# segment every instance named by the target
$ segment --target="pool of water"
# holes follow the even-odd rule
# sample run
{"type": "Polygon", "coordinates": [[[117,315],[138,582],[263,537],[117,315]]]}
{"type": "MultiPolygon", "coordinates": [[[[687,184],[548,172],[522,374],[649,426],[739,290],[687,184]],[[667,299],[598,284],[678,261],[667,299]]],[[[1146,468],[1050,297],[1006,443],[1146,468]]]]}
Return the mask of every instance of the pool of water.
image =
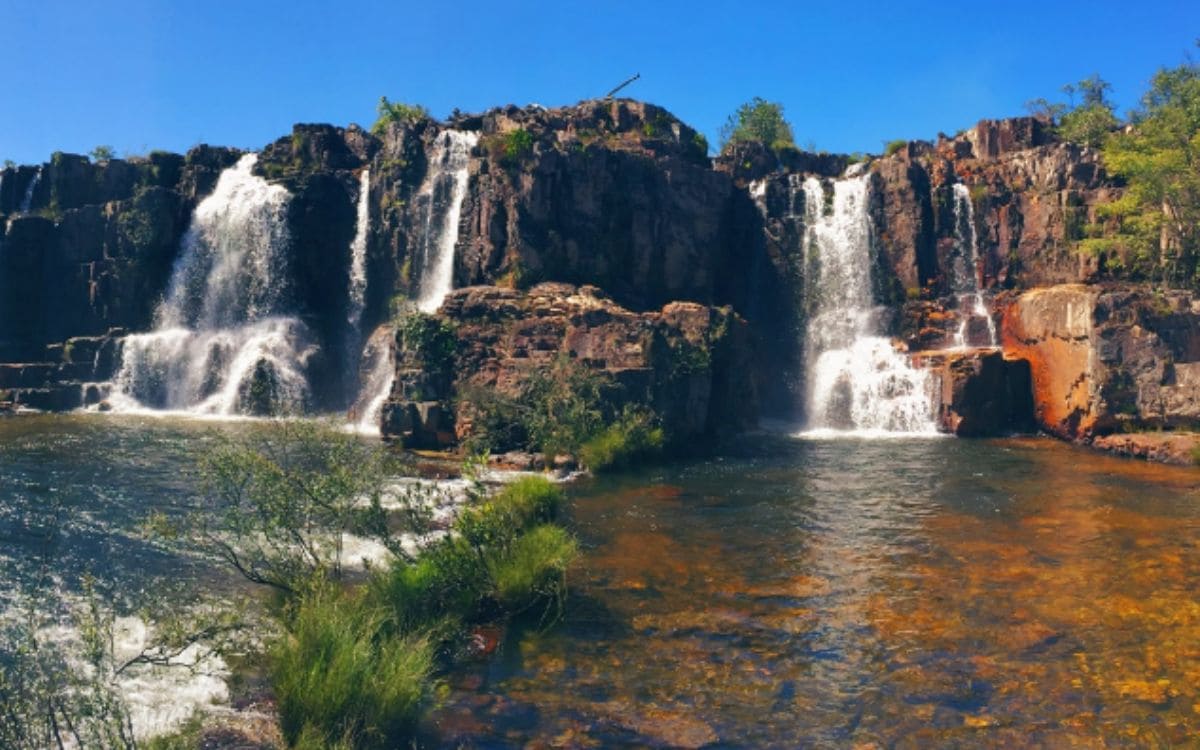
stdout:
{"type": "Polygon", "coordinates": [[[0,574],[5,584],[0,591],[0,607],[9,606],[30,586],[48,576],[66,592],[77,592],[84,577],[93,577],[104,595],[132,606],[166,587],[219,584],[230,577],[217,574],[211,561],[165,544],[142,529],[151,512],[159,512],[174,523],[184,523],[193,510],[198,483],[194,471],[196,455],[222,431],[249,429],[246,425],[134,417],[110,417],[75,415],[24,415],[0,419],[0,574]]]}
{"type": "MultiPolygon", "coordinates": [[[[517,746],[840,747],[1189,746],[1200,727],[1200,472],[1101,456],[1050,440],[808,440],[774,437],[749,442],[736,455],[574,484],[567,520],[583,543],[565,619],[555,628],[510,627],[494,656],[446,675],[447,690],[428,721],[428,745],[517,746]]],[[[95,576],[104,594],[132,604],[160,594],[169,582],[219,595],[244,586],[216,562],[157,542],[138,528],[152,510],[186,521],[196,493],[195,454],[219,435],[258,428],[253,424],[83,415],[0,418],[0,611],[14,607],[46,571],[61,590],[77,591],[84,575],[95,576]]]]}
{"type": "Polygon", "coordinates": [[[836,441],[770,439],[745,447],[744,456],[679,465],[616,479],[592,479],[573,488],[570,520],[583,545],[565,621],[555,629],[513,628],[492,660],[464,668],[449,677],[449,695],[430,723],[444,742],[483,747],[532,746],[979,747],[1132,747],[1188,745],[1200,730],[1200,472],[1101,456],[1046,439],[836,441]]]}

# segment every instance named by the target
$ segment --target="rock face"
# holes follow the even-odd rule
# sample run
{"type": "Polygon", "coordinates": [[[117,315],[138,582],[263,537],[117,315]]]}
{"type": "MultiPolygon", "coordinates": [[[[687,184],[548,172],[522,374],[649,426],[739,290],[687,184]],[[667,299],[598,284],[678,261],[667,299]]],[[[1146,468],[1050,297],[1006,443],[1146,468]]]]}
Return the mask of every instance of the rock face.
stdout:
{"type": "Polygon", "coordinates": [[[1039,425],[1062,438],[1086,440],[1113,432],[1153,429],[1195,429],[1200,423],[1200,302],[1186,292],[1163,292],[1141,287],[1096,287],[1069,285],[1028,291],[1009,303],[1003,313],[1002,335],[1006,352],[1029,360],[1033,376],[1035,411],[1039,425]]]}
{"type": "MultiPolygon", "coordinates": [[[[703,138],[661,107],[629,100],[604,100],[551,109],[534,106],[389,124],[371,133],[355,126],[303,125],[259,152],[257,174],[287,187],[290,274],[295,312],[318,338],[322,354],[310,363],[315,403],[326,407],[348,401],[355,377],[348,367],[364,334],[391,316],[393,298],[413,294],[424,268],[432,212],[454,224],[454,287],[441,312],[459,331],[459,365],[454,377],[424,381],[427,364],[401,345],[385,430],[418,445],[443,445],[470,425],[454,399],[465,385],[515,393],[532,368],[563,354],[612,375],[628,400],[654,404],[682,437],[707,438],[750,425],[758,404],[771,416],[788,416],[804,401],[806,278],[804,180],[838,180],[851,169],[868,176],[873,291],[883,329],[937,371],[943,427],[964,436],[1024,428],[1031,389],[1039,426],[1065,437],[1084,440],[1121,429],[1186,428],[1200,422],[1195,317],[1189,295],[1096,285],[1117,282],[1117,264],[1076,252],[1075,241],[1105,228],[1095,208],[1121,193],[1093,150],[1062,142],[1035,118],[983,122],[956,137],[914,143],[854,166],[849,157],[741,144],[711,161],[703,138]],[[996,319],[1003,314],[1004,352],[941,353],[960,332],[962,306],[954,273],[975,275],[996,319]],[[430,184],[439,140],[447,129],[470,132],[465,197],[452,213],[446,188],[430,184]],[[349,321],[352,252],[364,169],[369,172],[362,317],[349,321]],[[974,268],[961,269],[966,229],[977,238],[974,268]],[[963,220],[963,193],[969,194],[970,218],[963,220]]],[[[60,406],[92,398],[83,384],[111,375],[108,360],[83,368],[61,342],[105,339],[111,330],[146,331],[166,286],[192,211],[240,153],[201,145],[187,153],[93,163],[83,157],[57,153],[46,165],[0,170],[0,361],[16,365],[0,375],[0,388],[77,394],[39,398],[60,406]]],[[[967,319],[968,338],[987,334],[987,318],[967,319]]]]}
{"type": "Polygon", "coordinates": [[[5,188],[0,201],[0,362],[38,357],[46,345],[80,335],[101,335],[113,328],[144,329],[163,290],[192,209],[202,190],[210,189],[220,171],[236,158],[236,151],[199,148],[185,156],[157,153],[136,161],[113,160],[93,165],[84,158],[61,153],[37,170],[22,168],[3,170],[5,188]],[[28,212],[21,211],[28,196],[28,212]]]}
{"type": "MultiPolygon", "coordinates": [[[[618,388],[608,396],[618,408],[623,403],[645,403],[657,410],[668,433],[681,441],[706,441],[734,434],[755,423],[757,412],[752,379],[743,375],[750,359],[747,325],[731,310],[687,302],[671,302],[655,312],[636,313],[619,305],[594,287],[544,282],[525,292],[499,287],[472,287],[453,291],[439,313],[454,326],[458,340],[453,391],[457,396],[482,388],[515,398],[532,374],[563,356],[609,376],[618,388]]],[[[470,406],[460,399],[456,422],[460,438],[471,431],[470,406]]],[[[393,400],[391,408],[404,411],[417,407],[416,400],[393,400]]],[[[446,394],[431,388],[444,403],[446,394]]]]}
{"type": "Polygon", "coordinates": [[[678,299],[711,303],[721,296],[718,289],[726,251],[724,219],[733,186],[727,178],[712,171],[695,132],[659,107],[619,99],[554,110],[499,110],[482,117],[481,157],[474,165],[463,216],[459,273],[464,282],[482,282],[513,275],[523,284],[544,280],[597,284],[628,308],[643,311],[678,299]],[[528,148],[512,153],[511,143],[519,132],[531,138],[528,148]]]}
{"type": "Polygon", "coordinates": [[[1000,435],[1029,431],[1034,428],[1031,377],[1029,362],[1023,359],[1008,359],[998,350],[968,350],[931,353],[914,357],[917,365],[931,369],[938,385],[938,421],[943,431],[963,437],[972,437],[1000,435]]]}

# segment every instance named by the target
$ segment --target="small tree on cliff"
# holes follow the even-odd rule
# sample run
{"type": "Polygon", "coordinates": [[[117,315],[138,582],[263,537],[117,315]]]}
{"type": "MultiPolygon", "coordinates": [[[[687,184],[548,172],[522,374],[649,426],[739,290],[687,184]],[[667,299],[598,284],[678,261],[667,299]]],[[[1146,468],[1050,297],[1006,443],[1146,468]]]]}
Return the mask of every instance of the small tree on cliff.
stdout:
{"type": "Polygon", "coordinates": [[[393,122],[402,123],[410,123],[430,117],[427,109],[420,105],[412,105],[401,102],[392,102],[386,96],[382,96],[377,106],[378,118],[371,128],[371,133],[381,134],[389,123],[393,122]]]}
{"type": "Polygon", "coordinates": [[[1113,87],[1096,73],[1078,83],[1065,85],[1061,90],[1070,98],[1070,103],[1052,102],[1044,98],[1031,100],[1025,104],[1026,109],[1033,115],[1054,125],[1059,135],[1066,140],[1094,147],[1101,147],[1108,135],[1119,127],[1120,123],[1114,112],[1113,105],[1107,96],[1113,87]],[[1079,104],[1075,102],[1077,94],[1081,100],[1079,104]]]}
{"type": "Polygon", "coordinates": [[[756,141],[775,149],[795,146],[792,128],[785,118],[783,105],[777,102],[769,102],[758,96],[743,104],[730,116],[720,132],[722,151],[733,143],[756,141]]]}

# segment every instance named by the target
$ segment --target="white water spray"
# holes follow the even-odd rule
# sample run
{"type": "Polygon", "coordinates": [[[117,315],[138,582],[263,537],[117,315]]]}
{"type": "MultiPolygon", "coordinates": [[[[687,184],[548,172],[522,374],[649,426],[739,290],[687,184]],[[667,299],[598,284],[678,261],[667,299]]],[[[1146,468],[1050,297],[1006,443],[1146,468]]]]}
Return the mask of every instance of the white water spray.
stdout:
{"type": "Polygon", "coordinates": [[[470,152],[478,141],[478,134],[467,131],[446,130],[438,136],[430,162],[429,173],[415,200],[425,202],[425,207],[418,251],[421,262],[421,275],[418,287],[418,308],[424,312],[435,312],[453,287],[455,248],[458,238],[462,204],[466,193],[470,152]]]}
{"type": "Polygon", "coordinates": [[[871,288],[871,226],[869,214],[869,174],[834,182],[831,206],[827,207],[825,190],[820,180],[809,177],[803,184],[806,224],[804,249],[809,307],[805,346],[808,387],[808,416],[810,432],[844,434],[937,434],[931,399],[932,383],[928,373],[913,367],[907,356],[896,350],[890,339],[882,336],[871,288]]]}
{"type": "Polygon", "coordinates": [[[391,393],[395,377],[395,365],[392,348],[395,332],[391,325],[381,325],[372,335],[363,350],[359,395],[351,411],[351,426],[354,431],[370,435],[379,435],[383,406],[391,393]]]}
{"type": "Polygon", "coordinates": [[[43,171],[43,167],[39,166],[34,176],[26,188],[19,209],[19,214],[24,215],[30,214],[34,193],[42,178],[43,171]]]}
{"type": "Polygon", "coordinates": [[[285,188],[270,184],[252,172],[257,156],[250,153],[222,173],[213,192],[196,207],[170,282],[167,295],[157,311],[156,330],[124,339],[112,403],[118,409],[151,408],[221,415],[302,410],[308,395],[306,364],[315,351],[306,326],[289,312],[287,207],[291,197],[285,188]]]}
{"type": "Polygon", "coordinates": [[[351,263],[349,277],[349,304],[347,318],[349,324],[356,331],[360,330],[362,314],[365,306],[365,296],[367,284],[366,258],[370,213],[370,177],[368,169],[363,169],[360,178],[360,185],[357,205],[355,234],[351,244],[351,263]]]}
{"type": "Polygon", "coordinates": [[[968,188],[960,182],[953,185],[956,250],[951,267],[951,290],[956,296],[961,320],[954,339],[954,349],[964,349],[969,347],[969,323],[972,317],[982,317],[986,322],[988,337],[987,346],[996,348],[998,339],[995,324],[987,308],[981,289],[980,272],[978,259],[977,236],[973,212],[973,206],[968,188]]]}

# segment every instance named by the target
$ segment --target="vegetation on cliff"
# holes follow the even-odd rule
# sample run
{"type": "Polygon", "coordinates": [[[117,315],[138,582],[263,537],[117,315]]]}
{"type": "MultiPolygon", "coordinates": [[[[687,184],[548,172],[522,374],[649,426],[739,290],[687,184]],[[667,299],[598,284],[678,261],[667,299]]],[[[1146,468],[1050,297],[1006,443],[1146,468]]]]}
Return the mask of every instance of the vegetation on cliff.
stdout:
{"type": "Polygon", "coordinates": [[[1054,125],[1056,134],[1064,140],[1100,149],[1108,172],[1125,184],[1121,196],[1098,207],[1096,223],[1082,227],[1080,249],[1103,257],[1106,271],[1121,278],[1151,281],[1188,289],[1200,286],[1200,65],[1189,60],[1177,67],[1159,69],[1139,105],[1122,122],[1108,96],[1112,86],[1097,74],[1063,89],[1071,98],[1070,104],[1039,99],[1029,102],[1026,107],[1035,115],[1054,125]]]}
{"type": "Polygon", "coordinates": [[[402,102],[392,102],[385,96],[381,96],[377,109],[378,117],[371,128],[371,132],[376,135],[380,135],[386,131],[388,125],[392,123],[410,124],[430,117],[429,112],[424,106],[417,104],[409,104],[402,102]]]}
{"type": "Polygon", "coordinates": [[[781,103],[767,101],[760,97],[756,97],[739,106],[720,130],[721,146],[722,151],[732,144],[746,142],[760,142],[775,150],[796,146],[791,126],[784,117],[784,109],[781,103]]]}
{"type": "Polygon", "coordinates": [[[1103,146],[1106,166],[1128,184],[1123,198],[1103,208],[1103,216],[1119,228],[1114,238],[1100,243],[1126,248],[1134,273],[1195,289],[1200,283],[1200,65],[1189,62],[1175,68],[1158,71],[1139,108],[1132,113],[1129,127],[1108,137],[1103,146]]]}
{"type": "Polygon", "coordinates": [[[619,386],[609,375],[592,369],[565,354],[531,372],[516,396],[510,396],[490,388],[468,387],[462,395],[472,414],[472,433],[467,443],[478,449],[488,450],[519,445],[541,452],[549,462],[561,455],[577,456],[589,470],[601,471],[628,466],[661,453],[666,439],[660,418],[650,407],[622,403],[619,386]]]}

